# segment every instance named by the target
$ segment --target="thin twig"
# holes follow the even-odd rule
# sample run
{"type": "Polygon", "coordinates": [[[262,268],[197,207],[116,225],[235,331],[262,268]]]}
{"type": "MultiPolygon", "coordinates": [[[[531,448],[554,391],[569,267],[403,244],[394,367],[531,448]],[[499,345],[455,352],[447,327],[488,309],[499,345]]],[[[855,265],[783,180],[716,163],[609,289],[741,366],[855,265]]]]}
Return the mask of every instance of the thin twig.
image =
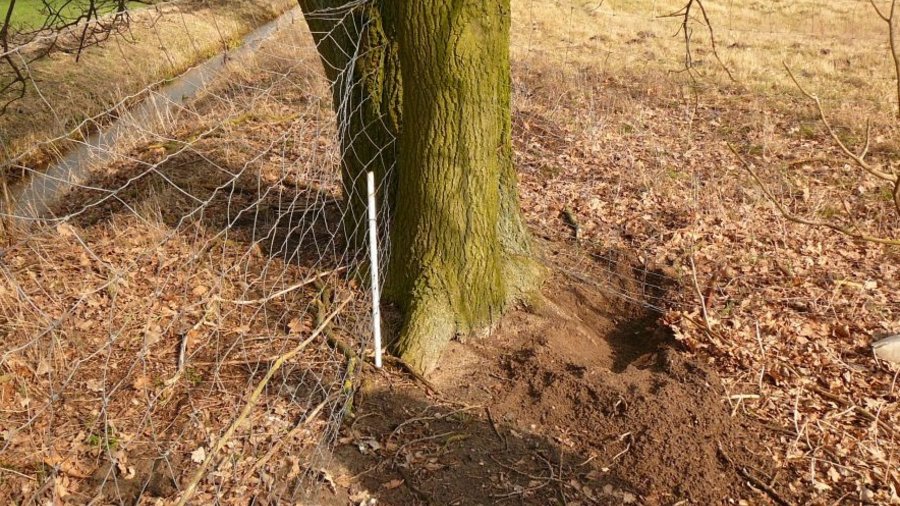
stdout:
{"type": "Polygon", "coordinates": [[[13,469],[8,468],[6,467],[0,466],[0,471],[5,472],[33,481],[37,481],[37,478],[22,473],[13,469]]]}
{"type": "Polygon", "coordinates": [[[900,177],[898,177],[893,190],[892,194],[894,202],[898,215],[900,215],[900,177]]]}
{"type": "Polygon", "coordinates": [[[175,374],[163,383],[166,387],[170,387],[179,381],[184,372],[187,358],[187,350],[190,344],[190,335],[198,330],[206,323],[209,312],[207,309],[198,322],[193,325],[190,329],[182,334],[179,344],[179,351],[177,359],[177,369],[175,374]]]}
{"type": "Polygon", "coordinates": [[[255,462],[251,468],[244,476],[242,481],[246,482],[255,472],[266,464],[282,447],[287,442],[293,440],[300,431],[324,409],[330,399],[326,398],[312,410],[300,418],[290,432],[286,436],[281,436],[264,456],[255,462]]]}
{"type": "Polygon", "coordinates": [[[464,433],[457,431],[449,431],[437,434],[418,438],[405,443],[398,448],[394,455],[395,459],[399,458],[402,451],[408,447],[414,444],[452,436],[456,435],[460,435],[464,433]]]}
{"type": "Polygon", "coordinates": [[[726,73],[731,81],[735,83],[738,82],[730,70],[721,58],[718,52],[716,39],[713,27],[703,3],[699,0],[695,0],[700,10],[704,20],[705,25],[707,26],[710,38],[710,43],[713,54],[720,66],[726,73]]]}
{"type": "Polygon", "coordinates": [[[278,358],[255,388],[238,416],[218,440],[190,481],[184,492],[177,503],[178,506],[185,506],[193,495],[199,483],[203,478],[212,463],[237,430],[247,419],[259,400],[268,383],[278,370],[288,361],[300,353],[320,335],[331,321],[340,313],[353,298],[352,292],[334,309],[312,333],[308,338],[289,351],[278,358]]]}
{"type": "Polygon", "coordinates": [[[558,486],[558,492],[562,501],[563,506],[568,506],[568,502],[565,493],[565,483],[563,482],[563,478],[564,470],[563,472],[564,456],[562,444],[560,441],[558,451],[559,451],[558,474],[559,479],[558,486]]]}
{"type": "Polygon", "coordinates": [[[792,503],[784,498],[772,487],[748,472],[744,467],[736,465],[725,451],[720,442],[717,441],[717,450],[724,460],[741,476],[747,480],[755,487],[763,491],[773,500],[778,504],[782,506],[792,506],[792,503]]]}
{"type": "Polygon", "coordinates": [[[693,250],[689,257],[691,268],[692,279],[694,287],[699,298],[699,301],[701,305],[702,314],[704,322],[707,328],[711,328],[709,320],[706,299],[701,290],[698,281],[693,250]]]}
{"type": "Polygon", "coordinates": [[[332,270],[323,272],[288,287],[264,298],[252,300],[228,300],[217,298],[218,301],[239,305],[248,305],[263,304],[287,294],[298,289],[313,283],[327,276],[341,272],[348,268],[344,266],[332,270]]]}
{"type": "Polygon", "coordinates": [[[455,414],[475,409],[475,407],[470,406],[466,406],[450,412],[436,415],[437,416],[425,416],[408,419],[398,424],[387,438],[388,441],[392,440],[400,431],[404,427],[416,422],[442,420],[455,414]]]}
{"type": "Polygon", "coordinates": [[[500,432],[498,427],[495,422],[494,418],[490,409],[490,407],[486,407],[485,410],[491,427],[493,431],[497,436],[503,443],[506,450],[510,448],[507,440],[500,432]]]}
{"type": "Polygon", "coordinates": [[[821,396],[845,408],[851,409],[855,411],[861,416],[871,422],[875,423],[883,430],[894,437],[900,437],[896,430],[892,426],[880,419],[870,411],[836,395],[824,389],[814,385],[811,389],[821,396]]]}
{"type": "Polygon", "coordinates": [[[900,179],[900,175],[887,173],[882,171],[865,161],[865,157],[867,153],[870,142],[870,136],[871,124],[867,121],[865,147],[860,153],[854,153],[840,138],[832,126],[825,113],[821,101],[818,96],[809,92],[799,83],[791,69],[785,61],[783,64],[793,82],[800,92],[815,103],[820,119],[831,137],[841,150],[857,164],[861,168],[872,176],[886,181],[895,182],[900,179]]]}
{"type": "Polygon", "coordinates": [[[548,477],[549,476],[539,476],[524,472],[514,467],[505,464],[501,462],[492,455],[488,455],[490,459],[499,466],[534,481],[545,481],[544,486],[552,482],[558,482],[560,479],[552,475],[548,477]]]}
{"type": "Polygon", "coordinates": [[[827,228],[836,231],[856,240],[894,246],[900,246],[900,239],[894,239],[868,235],[864,233],[839,224],[805,218],[794,214],[787,209],[771,192],[761,179],[748,161],[738,152],[736,148],[729,143],[728,146],[757,184],[763,192],[766,197],[778,210],[784,218],[796,223],[814,227],[827,228]]]}
{"type": "Polygon", "coordinates": [[[690,29],[690,22],[692,10],[695,5],[700,9],[703,22],[709,33],[712,52],[717,61],[732,82],[737,83],[737,80],[719,55],[714,29],[706,10],[701,0],[688,0],[684,7],[672,13],[660,16],[662,18],[681,18],[681,24],[678,32],[683,33],[685,49],[685,63],[683,71],[688,73],[692,80],[696,82],[696,78],[694,74],[694,65],[691,47],[691,41],[692,33],[690,29]]]}
{"type": "Polygon", "coordinates": [[[888,26],[888,31],[890,50],[894,65],[896,86],[898,114],[898,118],[900,118],[900,51],[896,39],[895,15],[897,0],[892,0],[891,2],[889,14],[885,14],[877,5],[874,0],[868,0],[878,15],[888,26]]]}

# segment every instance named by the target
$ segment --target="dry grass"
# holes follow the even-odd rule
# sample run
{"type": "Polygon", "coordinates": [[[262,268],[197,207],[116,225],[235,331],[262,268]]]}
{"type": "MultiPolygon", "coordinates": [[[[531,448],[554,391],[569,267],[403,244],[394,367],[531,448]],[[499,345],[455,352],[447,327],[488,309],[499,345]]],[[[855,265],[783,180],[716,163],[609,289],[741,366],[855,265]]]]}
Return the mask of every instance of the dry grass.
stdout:
{"type": "MultiPolygon", "coordinates": [[[[515,138],[523,207],[534,233],[562,240],[571,232],[559,215],[566,209],[579,220],[586,261],[603,260],[609,250],[638,251],[634,260],[680,281],[683,289],[658,303],[686,351],[708,359],[724,378],[734,416],[747,416],[776,433],[765,456],[779,464],[771,485],[798,503],[833,504],[843,497],[880,505],[900,501],[896,427],[900,422],[893,371],[873,359],[868,347],[873,337],[900,330],[900,252],[781,220],[726,148],[731,141],[762,167],[762,176],[794,210],[822,217],[841,213],[843,199],[865,225],[890,235],[900,231],[880,186],[847,166],[780,69],[784,58],[820,92],[845,127],[870,114],[877,119],[876,160],[895,153],[891,72],[880,22],[865,2],[709,2],[723,57],[741,82],[732,84],[712,61],[698,29],[699,87],[677,72],[684,51],[675,20],[656,18],[681,6],[671,1],[554,2],[514,1],[515,138]]],[[[149,166],[159,169],[104,203],[78,216],[73,227],[46,231],[6,250],[1,264],[7,284],[0,284],[0,327],[6,343],[25,344],[72,307],[77,309],[58,330],[7,357],[0,375],[0,437],[14,438],[0,466],[33,478],[50,466],[74,476],[66,491],[74,504],[95,494],[95,482],[75,478],[105,460],[147,458],[170,450],[174,479],[190,474],[190,453],[210,443],[240,407],[241,393],[263,367],[248,360],[290,343],[296,308],[311,305],[313,293],[296,293],[250,314],[214,301],[262,295],[309,275],[308,269],[265,251],[258,242],[272,224],[259,216],[276,212],[312,182],[336,197],[335,158],[327,91],[316,72],[287,74],[301,52],[308,69],[318,64],[306,40],[288,39],[262,49],[259,66],[250,65],[200,100],[167,131],[149,134],[95,183],[113,189],[149,166]],[[208,321],[191,330],[204,345],[191,358],[200,364],[175,389],[177,396],[150,378],[175,375],[180,324],[208,321]],[[247,170],[195,220],[178,221],[226,177],[247,170]],[[243,207],[258,210],[223,237],[232,210],[243,207]],[[69,407],[52,411],[51,392],[72,392],[69,407]],[[107,383],[98,383],[93,365],[116,364],[107,383]],[[147,436],[148,419],[180,422],[147,436]],[[262,188],[276,188],[279,198],[253,204],[262,188]],[[50,372],[53,365],[74,373],[64,384],[50,372]],[[14,430],[38,413],[25,431],[14,430]],[[149,263],[135,266],[135,254],[149,263]]],[[[311,449],[330,426],[320,423],[247,481],[241,476],[306,409],[273,393],[213,476],[201,486],[199,501],[221,493],[237,503],[260,488],[279,498],[277,472],[298,467],[296,456],[311,449]]],[[[323,347],[304,358],[312,371],[331,379],[340,374],[342,358],[323,347]]],[[[8,473],[0,485],[25,496],[35,492],[35,481],[8,473]]],[[[77,211],[104,193],[83,191],[65,205],[77,211]]],[[[331,242],[311,260],[335,256],[331,242]]],[[[293,326],[313,326],[307,312],[293,326]]]]}
{"type": "MultiPolygon", "coordinates": [[[[233,46],[245,34],[296,4],[288,0],[215,0],[211,2],[172,2],[134,12],[128,34],[110,40],[100,47],[88,48],[76,65],[73,55],[59,53],[30,65],[29,93],[25,98],[14,103],[6,114],[0,117],[0,156],[10,158],[39,143],[68,133],[86,119],[108,110],[124,98],[139,92],[149,85],[174,76],[200,61],[233,46]]],[[[32,164],[39,164],[53,154],[46,151],[31,160],[32,164]]]]}
{"type": "MultiPolygon", "coordinates": [[[[720,55],[739,83],[735,86],[716,62],[710,50],[708,33],[698,18],[692,22],[695,65],[702,77],[700,85],[705,89],[723,87],[730,92],[741,92],[753,97],[781,100],[780,96],[796,94],[782,63],[790,64],[811,89],[823,96],[838,118],[855,121],[867,116],[888,119],[897,106],[893,70],[888,47],[886,26],[867,2],[856,0],[769,2],[746,0],[717,0],[704,2],[714,27],[720,55]]],[[[539,56],[561,64],[561,73],[587,68],[611,75],[625,75],[651,87],[660,80],[666,86],[691,84],[686,76],[670,74],[683,68],[685,48],[682,36],[677,33],[681,19],[663,17],[679,10],[686,2],[682,0],[609,0],[603,1],[576,0],[548,2],[523,0],[515,2],[514,31],[517,35],[514,54],[519,58],[539,56]]]]}
{"type": "Polygon", "coordinates": [[[523,205],[533,227],[557,239],[571,233],[559,217],[564,210],[578,219],[586,254],[603,257],[608,249],[627,248],[649,267],[662,268],[685,287],[680,295],[658,303],[670,310],[666,319],[686,348],[710,358],[737,399],[732,408],[781,433],[767,455],[782,467],[772,483],[799,503],[833,504],[842,498],[880,504],[900,503],[897,434],[890,428],[900,426],[894,370],[872,358],[870,342],[900,329],[900,275],[897,248],[857,243],[839,234],[784,221],[727,149],[730,142],[751,159],[779,199],[794,212],[819,219],[844,219],[849,208],[860,226],[890,237],[900,237],[900,224],[886,185],[863,174],[836,148],[820,125],[812,105],[794,88],[780,62],[787,61],[807,87],[820,94],[841,135],[851,146],[860,147],[865,117],[874,119],[873,160],[892,168],[897,157],[896,97],[884,24],[866,2],[707,2],[722,56],[740,82],[732,83],[711,56],[702,26],[696,25],[695,56],[701,60],[696,84],[682,72],[684,43],[676,34],[679,20],[657,18],[681,7],[683,2],[578,2],[521,2],[515,11],[516,125],[523,205]]]}

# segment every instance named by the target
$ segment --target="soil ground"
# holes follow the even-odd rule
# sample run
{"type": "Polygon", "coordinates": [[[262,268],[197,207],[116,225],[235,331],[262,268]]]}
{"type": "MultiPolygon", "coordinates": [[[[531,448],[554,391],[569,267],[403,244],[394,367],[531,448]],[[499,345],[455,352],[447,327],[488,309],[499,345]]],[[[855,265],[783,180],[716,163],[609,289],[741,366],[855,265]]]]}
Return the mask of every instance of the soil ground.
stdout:
{"type": "Polygon", "coordinates": [[[329,473],[349,498],[376,497],[379,504],[399,505],[412,504],[729,504],[743,499],[757,505],[770,499],[747,485],[740,472],[750,472],[766,483],[774,473],[763,443],[772,436],[752,421],[731,413],[719,378],[709,367],[678,352],[673,339],[642,306],[608,298],[584,283],[558,274],[546,286],[547,298],[513,311],[502,320],[488,340],[452,344],[447,367],[440,368],[430,380],[436,392],[396,374],[371,372],[365,376],[355,415],[342,430],[329,473]]]}
{"type": "MultiPolygon", "coordinates": [[[[660,504],[774,504],[899,504],[897,372],[872,358],[870,342],[900,329],[900,275],[897,249],[861,244],[842,236],[784,221],[733,157],[728,143],[746,155],[779,199],[804,216],[843,219],[845,212],[876,233],[897,235],[898,225],[882,185],[849,166],[801,96],[706,80],[695,97],[685,76],[669,73],[682,45],[664,33],[657,18],[607,16],[611,3],[518,2],[514,11],[514,141],[523,212],[555,273],[540,300],[514,310],[487,339],[454,344],[448,358],[460,365],[436,373],[433,392],[400,370],[365,371],[351,419],[339,395],[348,360],[323,341],[289,363],[200,485],[195,503],[278,504],[319,483],[313,503],[477,503],[660,504]]],[[[68,502],[172,504],[271,363],[268,359],[314,327],[319,286],[267,299],[287,286],[354,260],[340,245],[333,116],[319,61],[306,33],[298,29],[266,44],[255,59],[232,66],[233,76],[190,105],[163,131],[138,132],[112,163],[60,205],[71,219],[13,240],[0,251],[0,446],[0,497],[68,502]],[[190,336],[185,374],[171,387],[184,337],[190,336]]],[[[363,346],[370,310],[362,289],[344,279],[327,280],[337,295],[356,294],[354,306],[335,325],[335,336],[363,346]]],[[[857,41],[805,39],[802,54],[816,70],[822,54],[874,53],[873,46],[857,41]]],[[[873,163],[894,167],[897,127],[883,117],[873,123],[873,163]]],[[[736,30],[724,56],[751,53],[773,58],[784,48],[780,34],[772,47],[736,30]]],[[[855,101],[826,102],[849,141],[860,145],[855,101]]],[[[848,89],[876,93],[857,84],[870,70],[835,66],[827,82],[855,76],[848,89]]]]}

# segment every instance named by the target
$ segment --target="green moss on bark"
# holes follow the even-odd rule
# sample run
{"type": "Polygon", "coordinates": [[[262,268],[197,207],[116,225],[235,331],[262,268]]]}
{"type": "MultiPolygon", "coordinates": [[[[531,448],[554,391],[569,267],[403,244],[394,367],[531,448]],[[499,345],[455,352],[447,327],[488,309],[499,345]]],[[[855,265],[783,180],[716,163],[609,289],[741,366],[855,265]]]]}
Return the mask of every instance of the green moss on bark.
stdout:
{"type": "Polygon", "coordinates": [[[342,8],[346,2],[342,0],[299,0],[312,33],[327,76],[330,82],[342,152],[342,178],[347,207],[347,212],[343,221],[345,236],[352,248],[364,248],[366,238],[366,172],[374,171],[383,189],[379,204],[384,209],[389,209],[394,188],[389,173],[396,163],[396,139],[400,130],[402,90],[396,40],[388,31],[382,17],[382,3],[391,0],[378,0],[343,15],[335,15],[335,10],[342,8]]]}
{"type": "MultiPolygon", "coordinates": [[[[314,25],[308,10],[308,21],[320,40],[319,48],[327,68],[352,63],[340,47],[356,37],[367,49],[365,58],[357,60],[352,77],[330,71],[341,130],[364,132],[377,144],[397,135],[397,144],[388,152],[375,146],[344,144],[345,187],[350,199],[350,236],[357,235],[363,214],[354,213],[353,195],[364,195],[354,183],[367,160],[357,160],[360,153],[376,156],[376,172],[394,166],[387,181],[389,190],[384,208],[390,216],[391,251],[384,295],[402,308],[405,322],[392,348],[414,369],[427,374],[438,364],[443,349],[456,334],[470,334],[495,322],[512,301],[535,289],[543,276],[543,269],[532,258],[529,238],[520,214],[512,161],[509,46],[510,0],[385,0],[360,11],[357,21],[368,29],[363,33],[351,33],[345,38],[320,36],[327,27],[314,25]],[[359,117],[342,115],[340,105],[349,99],[365,105],[359,117]],[[345,85],[357,82],[360,95],[347,95],[345,85]],[[370,122],[376,117],[387,125],[383,128],[370,122]]],[[[307,4],[330,2],[305,0],[307,4]]]]}

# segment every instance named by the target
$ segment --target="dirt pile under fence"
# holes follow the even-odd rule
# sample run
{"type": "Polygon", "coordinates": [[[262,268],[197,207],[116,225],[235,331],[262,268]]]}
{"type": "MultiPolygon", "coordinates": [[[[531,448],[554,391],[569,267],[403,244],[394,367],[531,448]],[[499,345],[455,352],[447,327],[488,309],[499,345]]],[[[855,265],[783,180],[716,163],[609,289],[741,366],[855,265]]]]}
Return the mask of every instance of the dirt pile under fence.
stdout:
{"type": "MultiPolygon", "coordinates": [[[[746,485],[749,480],[771,483],[772,467],[763,450],[764,435],[748,421],[732,416],[726,393],[713,370],[675,350],[667,333],[656,324],[657,316],[636,303],[599,293],[596,288],[558,273],[545,289],[546,299],[512,311],[486,340],[452,344],[445,365],[432,378],[433,393],[419,383],[410,383],[393,374],[368,374],[358,399],[356,418],[345,427],[326,481],[333,482],[338,493],[319,496],[358,504],[373,496],[381,504],[493,504],[502,502],[536,504],[717,504],[744,499],[754,504],[765,504],[780,492],[763,493],[746,485]]],[[[627,286],[611,287],[617,290],[632,289],[637,280],[619,277],[627,286]]]]}

